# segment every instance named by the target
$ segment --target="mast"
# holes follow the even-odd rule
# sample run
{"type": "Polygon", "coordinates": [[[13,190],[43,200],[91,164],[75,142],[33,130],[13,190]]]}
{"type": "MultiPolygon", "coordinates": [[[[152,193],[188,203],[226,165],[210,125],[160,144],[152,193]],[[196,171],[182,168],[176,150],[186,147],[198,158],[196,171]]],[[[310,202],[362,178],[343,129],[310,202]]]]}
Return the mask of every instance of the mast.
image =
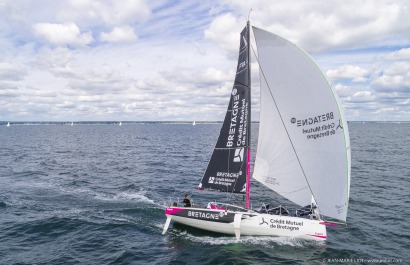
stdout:
{"type": "Polygon", "coordinates": [[[248,148],[247,152],[246,173],[246,195],[245,208],[249,208],[250,200],[250,166],[251,154],[250,150],[251,144],[251,70],[250,49],[250,22],[248,17],[247,26],[247,41],[249,46],[248,47],[248,55],[247,53],[248,61],[248,67],[249,89],[249,125],[247,131],[248,129],[247,135],[248,133],[248,148]]]}

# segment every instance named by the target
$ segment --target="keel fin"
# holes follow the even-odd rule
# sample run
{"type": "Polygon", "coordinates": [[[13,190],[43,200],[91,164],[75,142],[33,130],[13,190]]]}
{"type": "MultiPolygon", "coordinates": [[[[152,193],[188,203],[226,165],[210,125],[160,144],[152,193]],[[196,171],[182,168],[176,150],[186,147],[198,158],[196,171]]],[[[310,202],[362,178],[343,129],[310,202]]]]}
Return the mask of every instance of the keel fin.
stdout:
{"type": "Polygon", "coordinates": [[[234,219],[234,228],[236,239],[239,240],[240,238],[240,227],[242,216],[242,214],[235,214],[234,219]]]}
{"type": "Polygon", "coordinates": [[[167,217],[166,224],[165,222],[164,228],[162,233],[163,235],[167,232],[170,222],[172,218],[171,217],[167,217]]]}

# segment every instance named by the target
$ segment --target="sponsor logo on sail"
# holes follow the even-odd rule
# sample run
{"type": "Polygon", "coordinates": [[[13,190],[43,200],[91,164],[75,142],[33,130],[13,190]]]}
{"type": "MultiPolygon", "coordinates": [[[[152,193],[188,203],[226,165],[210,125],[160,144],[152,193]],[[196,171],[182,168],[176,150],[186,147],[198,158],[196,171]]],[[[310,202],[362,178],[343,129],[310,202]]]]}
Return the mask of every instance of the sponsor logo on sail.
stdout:
{"type": "Polygon", "coordinates": [[[338,124],[336,128],[336,130],[341,129],[339,130],[343,130],[343,128],[341,120],[339,118],[338,124]]]}
{"type": "Polygon", "coordinates": [[[291,118],[290,122],[298,127],[301,127],[301,133],[305,134],[307,139],[311,140],[315,140],[326,137],[334,135],[343,131],[343,125],[340,119],[336,123],[335,118],[336,118],[332,111],[324,114],[312,117],[300,119],[294,118],[296,117],[291,118]]]}
{"type": "Polygon", "coordinates": [[[291,123],[294,124],[296,123],[297,127],[303,126],[307,126],[323,122],[331,120],[335,119],[334,118],[333,112],[329,112],[324,114],[312,117],[300,119],[293,118],[291,119],[291,123]]]}
{"type": "Polygon", "coordinates": [[[242,162],[243,160],[244,148],[238,148],[234,150],[236,151],[235,152],[233,162],[242,162]]]}
{"type": "Polygon", "coordinates": [[[228,147],[232,147],[234,143],[234,137],[236,132],[236,128],[239,110],[239,101],[240,97],[237,93],[237,89],[235,87],[232,92],[233,97],[232,104],[231,120],[229,129],[228,133],[228,137],[226,146],[228,147]]]}
{"type": "Polygon", "coordinates": [[[239,176],[243,175],[243,171],[240,171],[236,173],[230,172],[218,172],[217,171],[216,176],[212,177],[209,178],[208,183],[210,183],[216,185],[221,185],[225,187],[233,187],[239,176]]]}

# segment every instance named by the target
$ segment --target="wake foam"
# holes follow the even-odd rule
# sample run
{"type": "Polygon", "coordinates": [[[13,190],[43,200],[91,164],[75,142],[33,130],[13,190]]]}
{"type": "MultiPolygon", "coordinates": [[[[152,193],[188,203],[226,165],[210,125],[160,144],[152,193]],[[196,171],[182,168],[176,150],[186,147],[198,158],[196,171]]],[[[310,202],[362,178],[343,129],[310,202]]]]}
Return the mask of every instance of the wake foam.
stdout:
{"type": "Polygon", "coordinates": [[[120,200],[127,200],[142,202],[152,204],[156,204],[152,199],[148,198],[145,194],[146,193],[142,191],[142,192],[137,193],[123,192],[116,194],[113,197],[113,199],[120,200]]]}
{"type": "Polygon", "coordinates": [[[241,236],[240,240],[237,240],[234,235],[230,236],[213,237],[209,236],[195,236],[184,231],[177,233],[177,237],[182,237],[193,242],[202,244],[207,245],[225,245],[236,244],[257,245],[274,248],[274,247],[279,245],[282,246],[303,247],[310,246],[321,246],[325,244],[325,241],[307,240],[299,238],[287,237],[263,236],[241,236]]]}
{"type": "Polygon", "coordinates": [[[98,200],[113,201],[124,201],[139,202],[145,204],[149,204],[158,206],[162,206],[146,196],[146,192],[143,190],[136,192],[129,192],[109,193],[101,192],[93,190],[88,188],[70,187],[71,188],[64,187],[60,187],[60,191],[61,190],[67,193],[80,193],[92,196],[98,200]]]}

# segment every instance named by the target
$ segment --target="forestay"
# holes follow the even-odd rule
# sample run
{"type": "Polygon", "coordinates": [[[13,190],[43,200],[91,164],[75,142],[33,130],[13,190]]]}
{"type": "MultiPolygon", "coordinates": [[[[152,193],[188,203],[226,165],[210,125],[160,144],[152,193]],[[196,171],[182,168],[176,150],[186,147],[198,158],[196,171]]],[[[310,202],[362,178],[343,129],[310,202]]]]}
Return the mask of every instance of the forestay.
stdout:
{"type": "Polygon", "coordinates": [[[257,180],[276,192],[301,206],[309,204],[312,194],[316,201],[322,214],[334,218],[345,221],[347,213],[350,181],[350,147],[347,123],[343,116],[337,95],[322,72],[309,56],[302,50],[292,43],[278,36],[263,30],[253,27],[255,37],[257,45],[261,84],[261,103],[258,145],[253,176],[257,180]]]}

